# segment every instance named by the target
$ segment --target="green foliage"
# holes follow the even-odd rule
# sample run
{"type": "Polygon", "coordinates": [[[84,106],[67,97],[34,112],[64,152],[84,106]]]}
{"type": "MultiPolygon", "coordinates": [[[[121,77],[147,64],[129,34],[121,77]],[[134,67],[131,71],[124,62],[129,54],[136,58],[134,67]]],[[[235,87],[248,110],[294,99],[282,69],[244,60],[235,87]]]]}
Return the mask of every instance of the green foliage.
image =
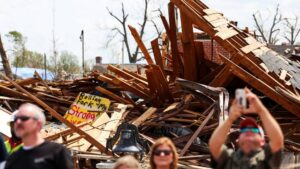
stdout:
{"type": "Polygon", "coordinates": [[[79,73],[80,71],[80,66],[78,65],[78,61],[77,56],[72,53],[71,53],[67,51],[62,51],[59,57],[58,64],[58,70],[61,71],[63,70],[64,71],[68,73],[74,74],[75,73],[79,73]]]}
{"type": "Polygon", "coordinates": [[[26,40],[27,38],[17,31],[11,31],[7,34],[6,35],[13,44],[13,53],[14,59],[12,64],[16,67],[22,67],[39,68],[43,68],[43,62],[44,64],[43,55],[37,52],[31,51],[26,48],[26,40]]]}
{"type": "MultiPolygon", "coordinates": [[[[13,59],[12,65],[16,67],[21,67],[40,68],[44,68],[44,56],[40,53],[33,51],[29,50],[26,48],[26,44],[27,38],[17,31],[10,31],[6,36],[13,44],[13,50],[12,48],[13,53],[14,61],[13,59]]],[[[65,72],[69,74],[81,73],[80,72],[80,67],[78,63],[78,59],[77,56],[67,51],[62,51],[59,56],[59,54],[58,54],[56,59],[54,60],[51,56],[47,65],[48,69],[52,71],[57,73],[56,76],[60,76],[61,73],[65,72]]]]}
{"type": "Polygon", "coordinates": [[[30,51],[26,50],[23,54],[24,55],[20,55],[16,56],[12,64],[16,67],[22,67],[39,68],[43,68],[44,59],[43,55],[37,52],[30,51]]]}

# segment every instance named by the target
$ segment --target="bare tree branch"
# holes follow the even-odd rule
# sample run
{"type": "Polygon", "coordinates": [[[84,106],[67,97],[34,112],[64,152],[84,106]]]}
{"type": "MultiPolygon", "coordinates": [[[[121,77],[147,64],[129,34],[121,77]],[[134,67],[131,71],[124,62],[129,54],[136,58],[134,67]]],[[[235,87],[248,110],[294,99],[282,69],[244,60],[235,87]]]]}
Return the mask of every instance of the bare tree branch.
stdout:
{"type": "Polygon", "coordinates": [[[263,40],[266,44],[267,43],[267,39],[266,39],[263,27],[263,24],[259,24],[258,20],[255,13],[254,15],[253,13],[253,18],[255,22],[255,25],[260,34],[260,38],[261,36],[263,40]]]}
{"type": "Polygon", "coordinates": [[[264,25],[266,21],[262,19],[261,14],[259,11],[252,15],[254,20],[256,29],[257,29],[260,34],[260,36],[265,43],[270,44],[274,44],[278,42],[279,41],[278,37],[280,30],[279,28],[276,28],[280,23],[282,20],[282,16],[279,10],[279,4],[278,4],[275,11],[269,31],[267,31],[264,29],[264,25]],[[259,17],[260,19],[260,20],[258,19],[259,17]]]}
{"type": "Polygon", "coordinates": [[[286,25],[287,31],[285,31],[285,33],[284,38],[292,45],[294,45],[295,44],[300,32],[300,28],[298,24],[298,16],[295,16],[295,18],[284,18],[285,24],[284,23],[285,27],[286,25]]]}
{"type": "Polygon", "coordinates": [[[279,11],[279,4],[277,4],[275,15],[274,15],[272,24],[269,33],[270,31],[269,36],[269,42],[271,42],[271,44],[276,44],[274,43],[275,41],[275,37],[273,35],[275,27],[282,21],[282,16],[279,11]]]}
{"type": "MultiPolygon", "coordinates": [[[[144,0],[145,6],[144,10],[143,21],[141,25],[140,23],[141,29],[139,33],[141,39],[143,38],[145,27],[148,20],[148,5],[150,0],[144,0]]],[[[139,48],[137,45],[135,51],[132,56],[133,60],[137,60],[138,52],[139,52],[139,48]]]]}

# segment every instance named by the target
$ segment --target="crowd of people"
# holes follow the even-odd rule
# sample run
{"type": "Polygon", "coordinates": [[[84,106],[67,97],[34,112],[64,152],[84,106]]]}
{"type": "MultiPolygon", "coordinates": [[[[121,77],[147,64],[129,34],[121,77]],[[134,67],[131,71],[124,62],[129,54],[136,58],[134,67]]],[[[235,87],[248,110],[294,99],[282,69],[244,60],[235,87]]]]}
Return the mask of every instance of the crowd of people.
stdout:
{"type": "MultiPolygon", "coordinates": [[[[233,101],[230,109],[229,116],[225,122],[219,125],[213,133],[209,141],[209,148],[212,156],[211,163],[213,168],[222,169],[236,169],[240,168],[247,169],[276,169],[280,168],[284,143],[283,142],[283,134],[278,124],[267,109],[256,95],[249,90],[245,88],[246,97],[249,103],[249,107],[243,107],[238,104],[237,100],[233,101]],[[233,123],[239,120],[239,136],[237,141],[238,149],[234,151],[226,146],[227,137],[233,123]],[[242,115],[246,116],[251,113],[258,114],[263,126],[258,125],[255,119],[248,117],[243,117],[242,115]],[[264,129],[266,132],[268,139],[265,139],[264,129]]],[[[19,109],[13,113],[12,119],[9,124],[11,127],[11,138],[4,142],[0,136],[0,169],[73,169],[73,162],[69,151],[62,145],[44,140],[41,135],[40,131],[46,122],[44,113],[42,109],[35,105],[30,103],[25,103],[19,107],[19,109]]],[[[171,140],[165,136],[156,140],[151,149],[150,154],[149,165],[151,169],[178,169],[178,154],[175,146],[171,140]]],[[[114,169],[141,169],[139,161],[132,156],[127,155],[119,158],[115,164],[114,169]]]]}

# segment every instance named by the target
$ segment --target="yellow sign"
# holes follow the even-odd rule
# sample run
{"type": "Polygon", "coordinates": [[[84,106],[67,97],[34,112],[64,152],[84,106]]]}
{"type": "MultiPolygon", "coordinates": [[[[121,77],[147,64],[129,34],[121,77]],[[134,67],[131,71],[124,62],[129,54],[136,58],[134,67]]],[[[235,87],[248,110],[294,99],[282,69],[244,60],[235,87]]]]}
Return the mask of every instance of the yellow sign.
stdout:
{"type": "Polygon", "coordinates": [[[108,99],[93,95],[81,92],[76,98],[70,108],[66,113],[64,117],[69,121],[74,124],[79,124],[83,122],[90,121],[94,121],[104,112],[108,109],[110,104],[110,100],[108,99]]]}

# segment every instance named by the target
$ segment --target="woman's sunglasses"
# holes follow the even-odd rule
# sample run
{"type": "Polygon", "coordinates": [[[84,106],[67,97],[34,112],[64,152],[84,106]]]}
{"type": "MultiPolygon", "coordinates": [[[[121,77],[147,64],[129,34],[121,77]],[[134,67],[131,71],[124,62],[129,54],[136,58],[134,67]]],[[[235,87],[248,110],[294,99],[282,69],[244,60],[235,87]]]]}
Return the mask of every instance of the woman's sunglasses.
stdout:
{"type": "Polygon", "coordinates": [[[156,150],[152,153],[156,156],[161,156],[162,154],[162,153],[166,156],[170,155],[172,152],[171,150],[156,150]]]}
{"type": "Polygon", "coordinates": [[[258,128],[242,128],[241,130],[240,128],[240,133],[244,133],[250,131],[254,133],[258,133],[259,135],[260,132],[258,128]]]}
{"type": "Polygon", "coordinates": [[[14,118],[14,122],[18,121],[19,118],[22,122],[24,122],[30,119],[36,119],[36,118],[28,116],[15,116],[14,118]]]}

